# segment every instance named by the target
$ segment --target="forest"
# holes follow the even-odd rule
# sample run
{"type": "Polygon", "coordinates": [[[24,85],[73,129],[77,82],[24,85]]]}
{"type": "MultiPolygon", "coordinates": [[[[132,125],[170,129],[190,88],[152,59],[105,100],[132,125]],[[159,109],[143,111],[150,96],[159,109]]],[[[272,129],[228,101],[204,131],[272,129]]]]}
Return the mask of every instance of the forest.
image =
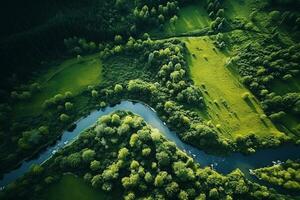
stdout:
{"type": "Polygon", "coordinates": [[[300,2],[296,0],[157,0],[90,0],[37,1],[23,2],[13,0],[2,6],[0,12],[3,29],[0,34],[0,63],[2,67],[0,75],[0,199],[162,199],[300,199],[300,11],[300,2]]]}

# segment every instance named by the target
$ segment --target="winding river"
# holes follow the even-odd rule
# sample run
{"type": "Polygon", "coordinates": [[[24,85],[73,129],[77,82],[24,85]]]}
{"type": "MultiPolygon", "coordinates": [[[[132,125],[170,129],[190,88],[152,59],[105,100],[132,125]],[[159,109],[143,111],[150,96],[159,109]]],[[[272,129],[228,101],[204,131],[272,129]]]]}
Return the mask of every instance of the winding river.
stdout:
{"type": "Polygon", "coordinates": [[[38,155],[37,157],[31,160],[23,162],[20,167],[5,174],[0,181],[0,187],[2,187],[22,176],[26,172],[27,172],[32,164],[41,164],[51,157],[57,150],[63,147],[76,139],[81,132],[95,123],[98,118],[117,110],[125,110],[130,111],[143,117],[146,122],[155,128],[159,129],[167,139],[174,142],[177,146],[179,148],[189,154],[197,162],[202,166],[210,166],[220,173],[226,174],[237,168],[238,168],[244,173],[246,177],[253,180],[255,178],[249,174],[249,169],[260,168],[271,164],[273,161],[291,159],[300,159],[300,147],[288,144],[278,148],[266,149],[258,151],[255,154],[247,156],[239,153],[234,153],[225,157],[212,155],[208,154],[181,141],[175,132],[169,130],[165,123],[161,121],[155,111],[151,108],[141,103],[136,103],[129,101],[123,101],[119,104],[98,111],[94,111],[87,116],[77,121],[77,126],[72,132],[64,131],[61,138],[57,141],[55,145],[49,147],[38,155]]]}

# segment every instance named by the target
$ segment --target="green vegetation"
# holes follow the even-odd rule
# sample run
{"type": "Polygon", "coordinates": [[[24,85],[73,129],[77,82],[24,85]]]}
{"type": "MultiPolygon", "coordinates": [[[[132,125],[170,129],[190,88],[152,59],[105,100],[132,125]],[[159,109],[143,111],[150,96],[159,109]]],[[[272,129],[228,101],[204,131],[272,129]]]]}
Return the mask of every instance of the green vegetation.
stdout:
{"type": "MultiPolygon", "coordinates": [[[[63,130],[72,130],[75,126],[74,122],[91,111],[115,104],[124,99],[140,101],[154,108],[161,120],[185,142],[207,152],[215,154],[239,152],[252,153],[261,148],[271,148],[287,142],[300,144],[300,84],[299,80],[300,50],[300,17],[298,0],[164,0],[160,1],[92,0],[88,1],[72,0],[33,2],[27,5],[13,0],[0,8],[0,19],[3,25],[0,43],[0,60],[1,64],[0,85],[0,174],[9,171],[26,158],[33,156],[60,137],[63,130]]],[[[282,199],[274,190],[251,182],[237,169],[227,175],[221,175],[210,168],[201,168],[194,161],[137,116],[125,111],[119,111],[103,117],[92,127],[87,130],[72,144],[62,149],[41,166],[34,165],[25,176],[7,186],[0,194],[5,199],[92,199],[96,198],[131,199],[282,199]]],[[[257,176],[269,182],[292,191],[299,191],[299,162],[288,161],[284,164],[255,170],[257,176]]]]}
{"type": "Polygon", "coordinates": [[[255,175],[259,178],[271,183],[275,185],[282,186],[282,187],[287,189],[296,191],[300,191],[300,163],[297,161],[287,160],[286,162],[282,164],[278,164],[268,167],[266,167],[254,170],[255,175]]]}
{"type": "Polygon", "coordinates": [[[183,7],[178,13],[178,17],[172,20],[172,18],[171,17],[170,22],[166,23],[164,30],[166,34],[173,35],[189,32],[204,28],[206,28],[210,26],[210,19],[207,12],[206,13],[204,2],[206,1],[197,1],[192,5],[188,5],[183,7]]]}
{"type": "Polygon", "coordinates": [[[205,109],[198,108],[199,112],[204,112],[203,116],[218,126],[218,128],[224,137],[237,140],[237,138],[250,135],[254,133],[257,137],[276,136],[282,136],[282,135],[267,118],[260,118],[264,113],[256,99],[256,98],[249,94],[248,90],[235,78],[235,74],[226,67],[226,61],[228,60],[228,56],[217,49],[214,45],[212,40],[207,37],[202,37],[200,38],[191,38],[185,39],[190,54],[189,57],[189,63],[191,76],[196,85],[201,86],[204,95],[204,99],[207,106],[205,109]]]}
{"type": "Polygon", "coordinates": [[[43,195],[43,199],[50,200],[71,200],[69,199],[78,200],[103,200],[112,199],[114,198],[110,195],[105,194],[103,191],[91,188],[88,184],[85,183],[82,179],[69,174],[62,176],[61,181],[60,179],[57,183],[53,183],[49,188],[47,188],[43,195]]]}
{"type": "Polygon", "coordinates": [[[263,2],[258,2],[254,0],[241,1],[235,0],[233,1],[224,1],[224,9],[226,10],[226,14],[228,18],[233,20],[236,19],[240,19],[245,18],[243,19],[249,20],[251,16],[251,11],[252,13],[254,9],[257,9],[259,3],[260,4],[263,2]]]}
{"type": "MultiPolygon", "coordinates": [[[[65,61],[59,65],[53,67],[36,81],[40,86],[40,90],[25,100],[27,101],[18,100],[14,110],[16,116],[33,115],[40,114],[43,108],[44,101],[58,94],[63,94],[70,91],[73,95],[77,95],[85,89],[90,85],[96,85],[100,83],[102,78],[102,66],[99,60],[99,55],[93,55],[91,56],[81,57],[75,58],[65,61]]],[[[17,93],[21,93],[18,90],[17,93]]]]}
{"type": "MultiPolygon", "coordinates": [[[[35,199],[39,199],[45,194],[44,189],[48,190],[50,195],[55,196],[61,194],[60,198],[69,197],[67,188],[73,185],[73,190],[83,187],[80,196],[86,192],[88,196],[94,194],[93,189],[88,189],[80,183],[76,179],[64,176],[60,182],[56,183],[57,179],[55,176],[60,176],[65,172],[71,172],[83,178],[88,183],[97,190],[102,190],[105,194],[117,194],[123,196],[124,199],[145,198],[150,199],[191,199],[207,197],[209,199],[233,199],[237,198],[248,199],[260,199],[264,198],[275,199],[280,196],[266,188],[252,183],[246,179],[241,171],[236,170],[226,176],[219,174],[208,167],[202,168],[183,152],[178,149],[174,143],[168,141],[155,129],[146,124],[140,117],[127,112],[120,111],[115,113],[101,117],[95,125],[87,130],[71,145],[66,148],[61,150],[42,167],[38,166],[34,166],[28,174],[20,180],[10,185],[1,193],[5,199],[26,198],[35,199]],[[96,162],[101,162],[100,167],[95,169],[89,169],[96,162]],[[62,193],[60,187],[64,184],[68,184],[62,193]],[[89,159],[86,159],[86,154],[89,154],[89,159]],[[15,194],[15,190],[21,191],[15,194]],[[122,128],[126,126],[126,131],[122,128]],[[53,194],[55,188],[56,194],[53,194]]],[[[99,197],[103,195],[100,192],[99,197]]]]}
{"type": "Polygon", "coordinates": [[[235,39],[231,38],[228,42],[229,45],[236,49],[236,55],[230,59],[230,64],[235,66],[245,86],[259,99],[266,114],[270,117],[280,130],[285,132],[298,141],[299,133],[298,127],[300,122],[299,119],[298,105],[299,97],[298,80],[297,80],[299,72],[299,54],[297,53],[300,45],[295,45],[284,40],[287,36],[270,35],[254,38],[249,35],[245,37],[254,41],[250,43],[244,44],[238,47],[235,44],[240,33],[233,34],[235,39]],[[287,84],[291,84],[290,89],[285,89],[287,84]],[[263,50],[261,47],[262,45],[266,47],[263,50]],[[274,115],[279,117],[273,118],[274,115]],[[286,113],[278,115],[278,113],[282,113],[286,113]]]}

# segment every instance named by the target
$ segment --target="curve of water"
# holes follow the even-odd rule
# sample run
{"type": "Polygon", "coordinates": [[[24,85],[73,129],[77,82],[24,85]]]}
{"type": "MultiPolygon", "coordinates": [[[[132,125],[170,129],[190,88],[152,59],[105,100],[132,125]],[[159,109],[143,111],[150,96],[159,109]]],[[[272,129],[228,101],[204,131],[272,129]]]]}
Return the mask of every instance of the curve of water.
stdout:
{"type": "Polygon", "coordinates": [[[300,147],[293,145],[283,145],[278,148],[266,149],[258,151],[254,154],[246,156],[240,153],[234,153],[226,157],[211,155],[192,146],[181,141],[175,132],[169,130],[165,123],[160,120],[154,109],[141,103],[136,103],[129,101],[123,101],[119,104],[98,111],[94,111],[87,116],[77,121],[77,126],[72,132],[64,131],[61,138],[57,141],[55,145],[49,147],[38,155],[35,159],[23,162],[20,167],[5,174],[0,181],[0,187],[2,187],[17,179],[27,172],[32,164],[41,164],[51,157],[57,150],[65,146],[76,139],[80,133],[95,123],[98,118],[117,110],[125,110],[130,111],[144,118],[145,121],[153,127],[158,129],[167,139],[174,142],[178,148],[184,151],[192,157],[202,166],[212,166],[217,171],[221,173],[226,174],[238,168],[246,175],[246,177],[253,180],[253,176],[250,176],[249,169],[252,169],[267,166],[273,161],[289,159],[300,159],[300,147]]]}

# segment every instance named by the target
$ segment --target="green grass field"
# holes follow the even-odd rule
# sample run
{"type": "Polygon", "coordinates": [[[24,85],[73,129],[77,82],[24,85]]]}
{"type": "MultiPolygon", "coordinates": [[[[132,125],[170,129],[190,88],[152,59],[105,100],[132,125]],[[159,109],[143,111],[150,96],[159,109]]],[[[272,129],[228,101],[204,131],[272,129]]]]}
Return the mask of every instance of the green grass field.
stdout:
{"type": "Polygon", "coordinates": [[[101,190],[97,190],[93,188],[89,185],[83,181],[83,179],[75,177],[74,175],[68,174],[69,175],[64,175],[59,182],[55,183],[48,188],[44,193],[43,195],[46,200],[104,200],[113,199],[114,195],[109,195],[105,193],[101,190]]]}
{"type": "Polygon", "coordinates": [[[167,23],[166,24],[164,28],[165,33],[170,35],[174,34],[178,34],[188,32],[207,27],[209,26],[211,21],[205,8],[205,4],[204,1],[198,1],[193,4],[194,5],[189,5],[184,7],[180,9],[177,22],[175,24],[167,23]]]}
{"type": "Polygon", "coordinates": [[[227,56],[215,48],[211,40],[207,37],[184,39],[190,52],[189,63],[191,76],[196,85],[201,85],[207,107],[206,111],[201,114],[216,125],[218,124],[219,129],[226,138],[234,138],[239,135],[247,135],[254,132],[257,136],[264,136],[281,134],[274,126],[269,119],[261,120],[260,116],[264,114],[264,113],[255,97],[238,81],[236,77],[229,69],[225,67],[227,56]],[[245,93],[249,93],[250,97],[246,101],[241,97],[245,93]],[[207,93],[204,92],[205,89],[207,93]]]}
{"type": "Polygon", "coordinates": [[[74,95],[79,93],[89,85],[95,85],[101,82],[102,75],[101,77],[102,66],[100,61],[98,55],[94,54],[94,55],[83,57],[79,59],[76,58],[65,61],[59,65],[51,67],[48,72],[43,75],[36,81],[42,85],[42,90],[31,97],[29,100],[17,103],[14,109],[16,115],[21,116],[30,114],[33,115],[39,114],[42,110],[44,101],[50,98],[59,93],[63,94],[68,91],[72,92],[74,95]]]}

